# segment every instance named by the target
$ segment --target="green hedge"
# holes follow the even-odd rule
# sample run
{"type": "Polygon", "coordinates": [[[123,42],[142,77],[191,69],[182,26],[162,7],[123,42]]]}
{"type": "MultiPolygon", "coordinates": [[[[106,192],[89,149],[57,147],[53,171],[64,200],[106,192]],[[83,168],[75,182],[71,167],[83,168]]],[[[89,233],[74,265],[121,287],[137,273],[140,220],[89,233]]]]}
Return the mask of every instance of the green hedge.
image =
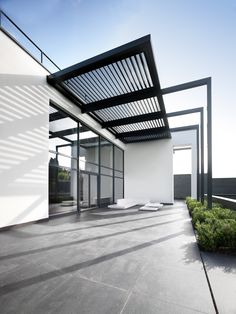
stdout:
{"type": "Polygon", "coordinates": [[[236,251],[236,213],[228,209],[220,207],[220,205],[215,203],[212,209],[208,211],[206,204],[203,205],[198,201],[188,197],[186,199],[186,203],[192,218],[192,222],[197,234],[197,239],[200,246],[203,250],[211,251],[222,250],[236,251]]]}

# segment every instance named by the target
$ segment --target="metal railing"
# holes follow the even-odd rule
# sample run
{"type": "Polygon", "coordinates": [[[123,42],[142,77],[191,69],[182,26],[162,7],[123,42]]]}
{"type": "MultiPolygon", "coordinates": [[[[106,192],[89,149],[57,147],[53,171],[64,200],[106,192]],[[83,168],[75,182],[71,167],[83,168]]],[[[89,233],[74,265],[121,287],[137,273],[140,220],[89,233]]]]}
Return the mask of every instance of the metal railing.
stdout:
{"type": "Polygon", "coordinates": [[[22,48],[38,62],[42,65],[51,73],[61,70],[56,63],[43,52],[31,39],[31,38],[16,25],[11,18],[9,18],[1,9],[0,12],[0,29],[2,30],[9,36],[22,48]]]}

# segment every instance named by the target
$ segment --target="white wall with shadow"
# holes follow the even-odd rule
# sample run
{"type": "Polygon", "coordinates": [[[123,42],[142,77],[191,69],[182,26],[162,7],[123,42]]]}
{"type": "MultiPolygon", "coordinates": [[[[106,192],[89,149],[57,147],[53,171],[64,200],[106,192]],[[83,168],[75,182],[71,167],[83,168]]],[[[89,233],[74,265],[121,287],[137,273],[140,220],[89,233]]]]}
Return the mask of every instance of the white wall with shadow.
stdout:
{"type": "Polygon", "coordinates": [[[20,74],[1,74],[0,75],[0,179],[0,227],[2,227],[42,219],[48,217],[48,116],[48,97],[39,97],[30,92],[32,87],[43,83],[45,75],[32,76],[20,74]]]}
{"type": "Polygon", "coordinates": [[[0,142],[0,228],[2,227],[48,218],[48,154],[49,144],[48,140],[49,122],[49,104],[51,100],[60,107],[91,127],[97,130],[97,132],[111,140],[120,147],[125,148],[125,145],[118,140],[106,130],[102,129],[100,125],[89,116],[81,113],[80,109],[47,83],[46,76],[50,73],[37,62],[10,38],[0,30],[0,142]]]}

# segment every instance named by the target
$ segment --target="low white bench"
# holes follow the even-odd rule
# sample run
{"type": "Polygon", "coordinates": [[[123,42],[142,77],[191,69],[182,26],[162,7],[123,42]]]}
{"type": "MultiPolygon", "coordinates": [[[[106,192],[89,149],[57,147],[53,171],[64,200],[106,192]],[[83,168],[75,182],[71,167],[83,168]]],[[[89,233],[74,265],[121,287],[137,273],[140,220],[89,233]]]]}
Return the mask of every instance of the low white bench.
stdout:
{"type": "Polygon", "coordinates": [[[126,209],[134,206],[137,205],[137,201],[129,199],[118,199],[117,202],[117,204],[113,204],[108,206],[108,208],[115,209],[126,209]]]}
{"type": "Polygon", "coordinates": [[[163,207],[163,204],[156,202],[149,202],[147,203],[138,210],[145,211],[156,211],[163,207]]]}
{"type": "Polygon", "coordinates": [[[146,203],[149,201],[145,200],[141,200],[129,199],[118,199],[117,202],[117,204],[113,204],[108,206],[108,208],[115,209],[126,209],[137,205],[141,205],[146,203]]]}

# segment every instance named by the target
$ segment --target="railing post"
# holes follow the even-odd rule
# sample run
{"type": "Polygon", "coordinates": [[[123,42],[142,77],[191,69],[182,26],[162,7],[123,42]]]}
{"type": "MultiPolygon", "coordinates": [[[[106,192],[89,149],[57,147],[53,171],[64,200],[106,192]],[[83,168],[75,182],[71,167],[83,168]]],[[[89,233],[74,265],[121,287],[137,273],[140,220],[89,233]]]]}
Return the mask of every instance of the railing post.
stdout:
{"type": "Polygon", "coordinates": [[[43,65],[43,52],[41,50],[41,62],[43,65]]]}

